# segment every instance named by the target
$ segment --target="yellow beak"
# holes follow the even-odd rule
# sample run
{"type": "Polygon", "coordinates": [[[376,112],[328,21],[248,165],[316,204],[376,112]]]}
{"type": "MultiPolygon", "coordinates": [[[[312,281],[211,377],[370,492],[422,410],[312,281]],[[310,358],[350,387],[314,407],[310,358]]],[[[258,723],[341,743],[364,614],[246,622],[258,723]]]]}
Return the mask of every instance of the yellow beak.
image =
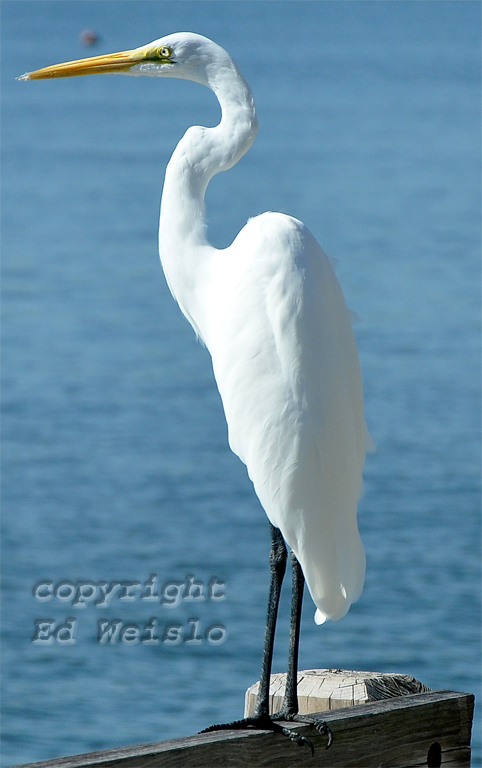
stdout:
{"type": "Polygon", "coordinates": [[[78,76],[94,74],[124,72],[129,70],[132,66],[148,59],[150,54],[144,49],[134,49],[134,50],[102,55],[58,64],[46,67],[23,75],[16,79],[21,80],[45,79],[78,76]]]}

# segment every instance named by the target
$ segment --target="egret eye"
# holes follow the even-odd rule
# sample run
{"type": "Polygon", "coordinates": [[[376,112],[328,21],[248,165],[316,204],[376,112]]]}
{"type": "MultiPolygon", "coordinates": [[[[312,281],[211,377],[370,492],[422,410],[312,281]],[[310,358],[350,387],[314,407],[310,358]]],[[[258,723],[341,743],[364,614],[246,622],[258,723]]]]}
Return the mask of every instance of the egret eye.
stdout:
{"type": "Polygon", "coordinates": [[[159,57],[165,59],[170,57],[172,52],[170,48],[165,46],[161,47],[160,47],[158,51],[159,57]]]}

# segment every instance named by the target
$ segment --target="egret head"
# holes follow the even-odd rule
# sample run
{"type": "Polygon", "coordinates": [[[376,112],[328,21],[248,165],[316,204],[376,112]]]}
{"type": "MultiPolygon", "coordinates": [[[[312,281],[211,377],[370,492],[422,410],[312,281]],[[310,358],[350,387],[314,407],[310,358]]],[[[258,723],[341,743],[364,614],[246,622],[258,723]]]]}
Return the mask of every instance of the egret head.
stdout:
{"type": "Polygon", "coordinates": [[[192,80],[207,86],[211,84],[212,76],[224,66],[233,66],[231,57],[219,46],[207,38],[197,34],[184,32],[172,34],[135,49],[111,54],[107,54],[63,63],[46,67],[20,76],[19,80],[45,79],[107,73],[172,77],[192,80]]]}

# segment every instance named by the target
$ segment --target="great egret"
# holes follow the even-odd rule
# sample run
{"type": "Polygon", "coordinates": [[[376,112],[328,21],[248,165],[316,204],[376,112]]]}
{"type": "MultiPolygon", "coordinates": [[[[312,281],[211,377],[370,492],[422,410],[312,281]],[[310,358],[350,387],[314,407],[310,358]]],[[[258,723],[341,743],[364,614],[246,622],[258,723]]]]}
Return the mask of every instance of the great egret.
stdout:
{"type": "Polygon", "coordinates": [[[216,127],[191,126],[179,143],[167,167],[161,205],[159,243],[161,261],[170,290],[195,331],[211,353],[214,372],[227,419],[230,447],[243,460],[271,525],[271,581],[260,687],[255,717],[216,727],[259,727],[282,732],[300,744],[308,741],[274,721],[297,718],[298,706],[296,690],[299,628],[304,579],[316,606],[315,622],[341,619],[362,593],[366,560],[357,525],[357,504],[361,491],[367,440],[360,366],[348,309],[329,259],[304,224],[285,214],[268,212],[250,220],[227,249],[216,249],[207,242],[203,200],[209,181],[216,173],[230,169],[250,147],[259,128],[252,94],[237,65],[226,51],[206,37],[191,33],[175,33],[133,50],[58,64],[23,75],[18,79],[27,80],[107,73],[183,78],[211,87],[219,101],[223,117],[216,127]],[[278,602],[287,559],[286,541],[291,549],[293,580],[290,649],[286,693],[281,713],[269,717],[269,685],[278,602]]]}

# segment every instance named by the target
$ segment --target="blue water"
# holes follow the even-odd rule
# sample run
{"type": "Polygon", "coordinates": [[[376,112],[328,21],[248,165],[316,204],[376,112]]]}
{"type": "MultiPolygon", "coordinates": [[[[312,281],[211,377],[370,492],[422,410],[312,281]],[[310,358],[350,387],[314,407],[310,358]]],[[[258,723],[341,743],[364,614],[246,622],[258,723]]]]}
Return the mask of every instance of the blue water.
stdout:
{"type": "MultiPolygon", "coordinates": [[[[184,28],[209,35],[233,53],[255,93],[261,128],[253,148],[234,170],[215,178],[208,192],[211,238],[216,245],[227,245],[248,217],[268,209],[286,211],[304,220],[336,262],[348,303],[360,318],[356,327],[364,378],[368,424],[379,449],[367,461],[359,521],[369,563],[363,596],[343,621],[316,628],[310,598],[305,599],[300,668],[329,666],[410,673],[431,687],[479,693],[479,259],[480,211],[479,103],[480,4],[476,2],[49,2],[2,2],[3,194],[3,765],[179,736],[242,714],[244,690],[258,678],[264,625],[269,538],[266,520],[241,463],[229,452],[224,420],[208,357],[167,291],[157,256],[156,229],[162,176],[169,155],[188,124],[215,124],[220,113],[213,95],[195,84],[146,78],[98,77],[46,82],[16,82],[15,75],[58,61],[133,47],[184,28]],[[185,601],[174,607],[117,591],[108,607],[33,598],[32,589],[39,582],[145,582],[153,574],[161,586],[193,576],[206,588],[212,577],[225,584],[225,600],[185,601]],[[98,643],[96,622],[117,620],[143,629],[155,617],[161,634],[171,625],[180,626],[181,643],[98,643]],[[75,643],[32,643],[36,620],[62,623],[75,618],[75,643]],[[92,26],[102,38],[91,50],[79,44],[80,31],[92,26]],[[223,645],[207,642],[206,630],[221,624],[229,633],[223,645]],[[196,626],[202,643],[185,643],[196,626]]],[[[288,594],[284,596],[273,669],[286,666],[288,594]]],[[[480,733],[475,729],[473,766],[481,766],[480,733]]]]}

